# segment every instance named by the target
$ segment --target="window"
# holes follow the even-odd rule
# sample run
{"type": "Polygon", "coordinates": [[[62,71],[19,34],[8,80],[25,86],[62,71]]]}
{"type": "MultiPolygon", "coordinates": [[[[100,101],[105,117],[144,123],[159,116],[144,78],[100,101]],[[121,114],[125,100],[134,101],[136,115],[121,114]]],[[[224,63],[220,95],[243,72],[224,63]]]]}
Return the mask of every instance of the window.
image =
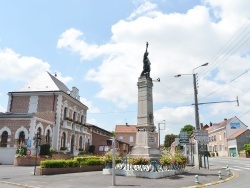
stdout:
{"type": "Polygon", "coordinates": [[[216,141],[216,135],[214,135],[214,141],[216,141]]]}
{"type": "Polygon", "coordinates": [[[81,118],[81,124],[84,124],[84,115],[82,115],[81,118]]]}
{"type": "Polygon", "coordinates": [[[104,146],[99,146],[99,151],[104,151],[104,146]]]}
{"type": "Polygon", "coordinates": [[[41,138],[41,128],[39,127],[37,131],[38,136],[37,134],[37,136],[41,138]]]}
{"type": "Polygon", "coordinates": [[[21,131],[19,134],[18,144],[21,145],[19,144],[24,144],[25,142],[25,135],[24,131],[21,131]]]}
{"type": "Polygon", "coordinates": [[[66,119],[68,111],[68,108],[66,106],[64,109],[64,119],[66,119]]]}
{"type": "Polygon", "coordinates": [[[50,130],[47,130],[46,135],[46,144],[50,144],[50,130]]]}
{"type": "Polygon", "coordinates": [[[76,112],[74,112],[73,115],[73,121],[76,121],[76,112]]]}
{"type": "Polygon", "coordinates": [[[223,151],[223,147],[224,149],[223,145],[220,145],[220,151],[223,151]]]}
{"type": "Polygon", "coordinates": [[[123,140],[123,136],[120,136],[119,139],[121,142],[123,140]]]}
{"type": "Polygon", "coordinates": [[[82,149],[82,136],[80,136],[79,141],[79,149],[82,149]]]}
{"type": "Polygon", "coordinates": [[[62,133],[61,142],[61,147],[65,147],[65,142],[66,136],[65,132],[62,133]]]}
{"type": "Polygon", "coordinates": [[[226,133],[224,131],[224,139],[226,139],[226,133]]]}
{"type": "Polygon", "coordinates": [[[2,133],[1,142],[1,147],[7,147],[8,133],[9,132],[5,131],[2,133]]]}
{"type": "Polygon", "coordinates": [[[219,140],[222,140],[222,138],[220,134],[219,136],[219,140]]]}
{"type": "Polygon", "coordinates": [[[133,136],[130,136],[129,140],[131,141],[129,142],[134,142],[133,136]]]}

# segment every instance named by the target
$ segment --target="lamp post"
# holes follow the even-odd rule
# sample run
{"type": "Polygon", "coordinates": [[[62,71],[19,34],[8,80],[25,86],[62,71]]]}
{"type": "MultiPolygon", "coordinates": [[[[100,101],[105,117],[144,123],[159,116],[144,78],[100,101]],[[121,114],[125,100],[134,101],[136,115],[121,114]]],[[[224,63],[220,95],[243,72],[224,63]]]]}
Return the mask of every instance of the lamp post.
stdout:
{"type": "Polygon", "coordinates": [[[210,63],[207,63],[203,64],[193,69],[193,73],[191,74],[181,74],[175,75],[175,77],[179,77],[183,75],[192,75],[193,77],[194,94],[194,98],[195,104],[194,102],[195,110],[195,124],[196,130],[200,130],[199,120],[199,116],[198,101],[198,94],[197,89],[196,74],[195,75],[194,70],[198,68],[204,66],[206,66],[210,63]]]}
{"type": "Polygon", "coordinates": [[[41,139],[39,134],[38,131],[36,135],[33,139],[35,142],[36,154],[35,163],[34,172],[34,176],[36,173],[36,169],[37,159],[38,151],[38,147],[40,144],[41,139]]]}
{"type": "Polygon", "coordinates": [[[159,139],[158,137],[159,143],[158,142],[159,148],[160,150],[160,130],[166,130],[165,129],[165,127],[164,128],[164,129],[161,129],[160,126],[162,124],[164,124],[164,126],[165,126],[165,119],[164,121],[163,119],[163,121],[158,123],[158,130],[159,136],[158,134],[159,139]]]}
{"type": "MultiPolygon", "coordinates": [[[[196,78],[196,73],[195,75],[194,70],[203,66],[206,66],[210,63],[206,63],[204,64],[203,64],[193,69],[192,74],[181,74],[175,75],[175,77],[179,77],[183,75],[192,75],[193,77],[194,93],[194,101],[195,103],[194,102],[195,110],[195,126],[196,130],[200,130],[199,116],[198,99],[197,85],[196,78]]],[[[201,161],[199,157],[199,147],[197,144],[197,152],[198,156],[199,168],[201,164],[200,160],[201,161]]]]}

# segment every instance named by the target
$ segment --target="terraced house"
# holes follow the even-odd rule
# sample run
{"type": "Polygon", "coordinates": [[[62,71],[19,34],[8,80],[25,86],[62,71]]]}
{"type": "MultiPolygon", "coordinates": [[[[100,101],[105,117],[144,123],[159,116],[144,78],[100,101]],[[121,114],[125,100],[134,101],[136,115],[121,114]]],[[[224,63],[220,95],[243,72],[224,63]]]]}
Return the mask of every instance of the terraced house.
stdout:
{"type": "Polygon", "coordinates": [[[80,148],[84,150],[92,141],[92,137],[86,125],[86,116],[88,108],[87,106],[80,102],[79,90],[74,86],[71,90],[55,76],[52,75],[48,72],[44,72],[26,85],[16,91],[8,93],[9,97],[7,112],[0,114],[0,163],[10,164],[13,163],[13,159],[17,146],[26,144],[33,154],[35,151],[35,142],[33,138],[36,136],[42,138],[41,144],[48,143],[54,150],[67,149],[76,155],[80,148]]]}

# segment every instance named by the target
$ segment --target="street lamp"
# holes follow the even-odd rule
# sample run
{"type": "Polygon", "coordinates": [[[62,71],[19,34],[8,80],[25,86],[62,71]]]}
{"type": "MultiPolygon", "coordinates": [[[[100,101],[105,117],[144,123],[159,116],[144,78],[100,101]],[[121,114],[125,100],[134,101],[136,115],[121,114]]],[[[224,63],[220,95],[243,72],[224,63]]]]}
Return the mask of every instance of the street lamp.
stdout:
{"type": "Polygon", "coordinates": [[[201,65],[193,69],[193,73],[191,74],[181,74],[175,75],[175,77],[179,77],[183,75],[192,75],[193,77],[194,93],[194,98],[195,104],[194,102],[195,110],[195,120],[196,130],[200,130],[199,120],[199,116],[198,101],[197,83],[196,82],[196,73],[195,75],[194,70],[198,68],[203,66],[207,66],[209,64],[208,62],[206,63],[201,65]]]}
{"type": "Polygon", "coordinates": [[[37,158],[38,152],[38,148],[40,145],[40,143],[42,139],[41,140],[40,135],[38,131],[36,135],[33,139],[35,141],[36,155],[35,161],[34,174],[35,176],[36,172],[37,158]]]}
{"type": "Polygon", "coordinates": [[[165,120],[163,120],[163,121],[158,123],[158,130],[159,136],[158,134],[159,140],[158,146],[159,144],[159,150],[160,148],[160,130],[165,130],[165,120]],[[164,129],[162,129],[160,128],[160,124],[164,124],[164,129]]]}
{"type": "MultiPolygon", "coordinates": [[[[203,66],[207,66],[209,64],[208,62],[206,63],[201,65],[193,69],[192,74],[181,74],[175,75],[175,77],[179,77],[183,75],[192,75],[193,77],[194,93],[194,98],[195,104],[194,102],[195,108],[195,124],[196,130],[200,130],[199,116],[198,99],[197,85],[196,80],[196,73],[195,75],[194,70],[198,68],[203,66]]],[[[197,149],[199,168],[200,168],[202,161],[201,163],[201,158],[199,156],[199,146],[197,143],[197,149]]]]}

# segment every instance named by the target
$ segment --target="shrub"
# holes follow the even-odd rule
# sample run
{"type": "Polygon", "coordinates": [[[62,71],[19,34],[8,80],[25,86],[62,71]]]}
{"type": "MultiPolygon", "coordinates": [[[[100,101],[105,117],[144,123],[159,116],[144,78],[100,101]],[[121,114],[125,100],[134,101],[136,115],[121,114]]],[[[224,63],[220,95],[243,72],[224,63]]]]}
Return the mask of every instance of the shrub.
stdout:
{"type": "Polygon", "coordinates": [[[43,168],[63,168],[67,167],[67,164],[65,160],[47,160],[45,161],[41,161],[40,163],[40,167],[43,168]]]}
{"type": "Polygon", "coordinates": [[[67,160],[65,161],[66,163],[66,167],[79,167],[80,166],[78,161],[74,160],[67,160]]]}
{"type": "Polygon", "coordinates": [[[50,155],[50,145],[48,144],[44,144],[40,146],[40,155],[50,155]]]}
{"type": "Polygon", "coordinates": [[[244,144],[244,149],[248,155],[249,153],[250,155],[250,144],[244,144]]]}
{"type": "Polygon", "coordinates": [[[93,154],[95,150],[95,146],[94,145],[90,145],[88,149],[88,152],[93,154]]]}
{"type": "Polygon", "coordinates": [[[27,148],[28,147],[23,146],[19,146],[16,151],[16,157],[25,157],[26,156],[27,148]]]}
{"type": "Polygon", "coordinates": [[[83,166],[92,166],[103,165],[104,163],[101,159],[95,158],[97,159],[93,158],[90,158],[84,161],[81,161],[80,165],[83,166]]]}
{"type": "MultiPolygon", "coordinates": [[[[103,156],[103,161],[106,162],[112,162],[113,152],[112,150],[108,152],[103,156]]],[[[120,159],[119,154],[116,150],[115,155],[115,160],[118,164],[121,160],[121,157],[120,159]]]]}

